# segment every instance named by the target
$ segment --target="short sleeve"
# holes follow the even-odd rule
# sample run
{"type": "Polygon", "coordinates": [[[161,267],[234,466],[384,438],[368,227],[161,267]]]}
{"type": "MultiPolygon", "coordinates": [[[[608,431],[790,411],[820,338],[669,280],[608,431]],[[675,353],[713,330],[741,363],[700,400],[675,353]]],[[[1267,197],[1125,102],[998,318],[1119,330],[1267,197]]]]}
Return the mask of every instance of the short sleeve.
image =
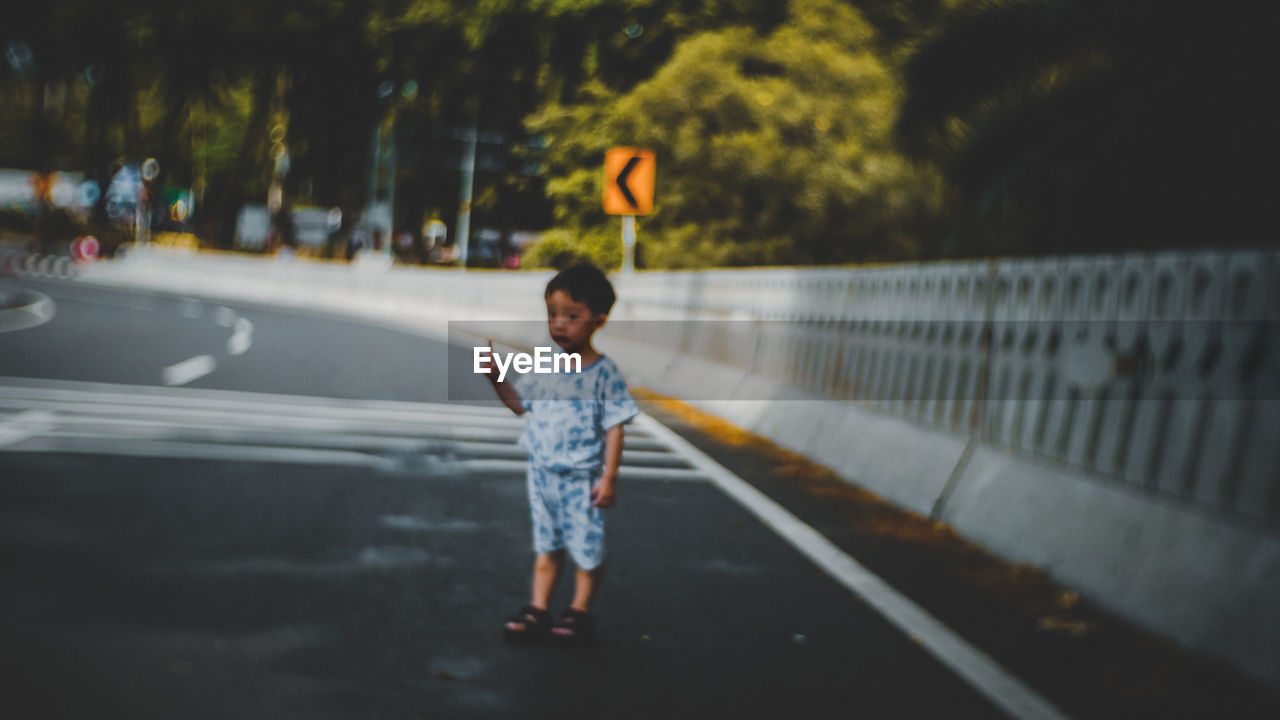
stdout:
{"type": "Polygon", "coordinates": [[[603,370],[607,370],[601,378],[600,399],[603,409],[601,417],[601,426],[606,429],[629,421],[640,413],[621,373],[611,361],[603,370]]]}

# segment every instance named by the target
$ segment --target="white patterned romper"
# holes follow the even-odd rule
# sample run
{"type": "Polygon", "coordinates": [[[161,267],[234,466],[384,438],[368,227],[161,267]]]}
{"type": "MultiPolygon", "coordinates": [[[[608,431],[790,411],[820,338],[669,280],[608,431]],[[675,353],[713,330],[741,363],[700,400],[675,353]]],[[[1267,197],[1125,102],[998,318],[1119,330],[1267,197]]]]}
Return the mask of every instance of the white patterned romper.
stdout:
{"type": "Polygon", "coordinates": [[[514,386],[528,417],[520,443],[529,453],[527,485],[533,529],[534,551],[542,555],[565,547],[578,567],[589,570],[599,566],[604,560],[604,531],[602,510],[591,505],[590,490],[603,474],[606,430],[632,419],[639,411],[616,364],[604,355],[577,373],[527,374],[514,386]]]}

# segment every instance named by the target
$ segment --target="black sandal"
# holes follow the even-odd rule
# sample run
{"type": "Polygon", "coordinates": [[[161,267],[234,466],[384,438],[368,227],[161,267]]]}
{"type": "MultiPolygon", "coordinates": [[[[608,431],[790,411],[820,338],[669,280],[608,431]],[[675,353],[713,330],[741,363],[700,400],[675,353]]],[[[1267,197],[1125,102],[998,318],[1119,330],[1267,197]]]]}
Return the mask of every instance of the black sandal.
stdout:
{"type": "Polygon", "coordinates": [[[533,642],[546,637],[550,632],[552,625],[552,616],[547,610],[535,608],[531,605],[526,605],[508,619],[504,627],[504,638],[509,643],[517,644],[533,642]],[[523,629],[517,630],[508,626],[512,624],[520,625],[523,629]]]}
{"type": "Polygon", "coordinates": [[[576,647],[591,645],[595,640],[595,624],[593,616],[588,612],[581,611],[571,608],[567,608],[562,615],[560,620],[555,623],[551,630],[551,637],[557,644],[576,647]]]}

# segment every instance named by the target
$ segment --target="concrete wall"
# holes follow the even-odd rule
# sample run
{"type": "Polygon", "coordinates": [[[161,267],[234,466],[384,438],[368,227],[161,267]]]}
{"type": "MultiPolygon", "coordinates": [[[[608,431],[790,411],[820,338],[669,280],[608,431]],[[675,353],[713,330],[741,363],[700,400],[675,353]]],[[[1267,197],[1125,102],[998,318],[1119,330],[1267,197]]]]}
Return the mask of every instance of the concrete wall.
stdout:
{"type": "MultiPolygon", "coordinates": [[[[941,519],[1007,559],[1044,567],[1066,585],[1150,629],[1231,660],[1280,687],[1280,473],[1280,253],[1199,253],[962,262],[890,267],[645,273],[616,278],[620,299],[599,341],[637,384],[679,397],[804,454],[906,508],[941,519]]],[[[549,273],[461,272],[396,268],[388,271],[337,264],[153,252],[87,270],[86,279],[329,310],[392,320],[444,336],[450,321],[528,320],[504,339],[519,346],[540,343],[540,295],[549,273]]]]}

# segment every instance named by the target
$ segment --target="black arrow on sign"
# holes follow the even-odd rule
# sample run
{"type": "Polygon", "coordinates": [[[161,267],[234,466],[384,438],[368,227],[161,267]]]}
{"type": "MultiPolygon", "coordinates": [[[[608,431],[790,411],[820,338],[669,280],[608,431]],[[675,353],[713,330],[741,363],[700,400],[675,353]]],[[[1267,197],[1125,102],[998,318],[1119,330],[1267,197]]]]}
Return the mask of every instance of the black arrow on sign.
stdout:
{"type": "Polygon", "coordinates": [[[639,209],[638,202],[626,184],[627,179],[630,173],[641,160],[641,156],[632,156],[617,177],[616,182],[624,197],[629,204],[634,208],[639,209]]]}

